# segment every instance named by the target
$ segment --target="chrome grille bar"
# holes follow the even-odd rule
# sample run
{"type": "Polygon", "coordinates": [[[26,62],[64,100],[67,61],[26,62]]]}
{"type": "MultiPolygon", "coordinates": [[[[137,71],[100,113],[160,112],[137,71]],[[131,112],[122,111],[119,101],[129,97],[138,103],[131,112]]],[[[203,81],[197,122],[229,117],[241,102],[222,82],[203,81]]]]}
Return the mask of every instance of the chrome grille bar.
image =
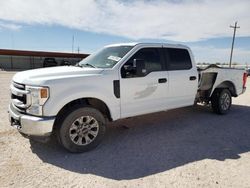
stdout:
{"type": "Polygon", "coordinates": [[[29,104],[23,104],[23,102],[17,99],[12,99],[13,104],[18,107],[22,108],[26,108],[30,106],[29,104]]]}
{"type": "Polygon", "coordinates": [[[29,91],[22,90],[15,87],[13,86],[15,85],[11,85],[10,88],[12,93],[18,96],[22,96],[30,93],[29,92],[29,91]]]}
{"type": "Polygon", "coordinates": [[[25,85],[14,82],[12,82],[13,86],[19,89],[24,90],[25,90],[25,85]]]}

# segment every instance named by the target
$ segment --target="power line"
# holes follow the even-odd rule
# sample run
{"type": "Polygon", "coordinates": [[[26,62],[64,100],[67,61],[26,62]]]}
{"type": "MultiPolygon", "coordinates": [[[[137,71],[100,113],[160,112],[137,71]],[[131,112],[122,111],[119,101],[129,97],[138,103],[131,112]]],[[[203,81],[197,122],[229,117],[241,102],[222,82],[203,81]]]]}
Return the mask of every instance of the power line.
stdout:
{"type": "Polygon", "coordinates": [[[232,58],[234,45],[236,30],[236,29],[241,27],[237,26],[237,23],[236,21],[234,26],[229,25],[231,26],[229,27],[234,29],[232,44],[231,50],[230,59],[229,67],[231,68],[232,62],[232,58]]]}

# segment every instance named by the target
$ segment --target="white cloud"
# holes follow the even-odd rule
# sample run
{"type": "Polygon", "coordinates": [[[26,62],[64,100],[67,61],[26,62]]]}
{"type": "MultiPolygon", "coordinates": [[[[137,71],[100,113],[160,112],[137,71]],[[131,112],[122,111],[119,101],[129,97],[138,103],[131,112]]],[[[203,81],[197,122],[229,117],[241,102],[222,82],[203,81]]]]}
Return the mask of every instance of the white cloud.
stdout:
{"type": "Polygon", "coordinates": [[[15,30],[19,30],[22,26],[17,24],[9,23],[7,23],[0,21],[0,30],[3,29],[15,30]]]}
{"type": "Polygon", "coordinates": [[[250,36],[250,0],[194,0],[190,1],[186,0],[175,1],[165,1],[161,0],[151,1],[134,1],[100,0],[38,0],[27,0],[23,1],[19,0],[0,1],[0,19],[6,21],[11,21],[16,23],[33,24],[54,24],[77,29],[123,36],[133,39],[151,38],[158,39],[163,39],[179,41],[197,41],[203,39],[232,35],[232,29],[228,28],[236,19],[241,26],[236,36],[250,36]]]}

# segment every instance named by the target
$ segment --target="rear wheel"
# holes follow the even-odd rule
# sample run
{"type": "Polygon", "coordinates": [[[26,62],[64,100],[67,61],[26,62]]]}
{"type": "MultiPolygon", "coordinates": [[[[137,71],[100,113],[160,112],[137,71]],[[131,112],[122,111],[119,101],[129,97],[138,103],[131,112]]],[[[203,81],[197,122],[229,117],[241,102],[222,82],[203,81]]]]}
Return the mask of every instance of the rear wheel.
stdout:
{"type": "Polygon", "coordinates": [[[213,94],[211,100],[212,108],[215,113],[220,114],[227,114],[230,109],[232,101],[231,94],[229,90],[227,89],[216,89],[213,94]]]}
{"type": "Polygon", "coordinates": [[[101,112],[91,107],[76,107],[67,114],[60,127],[57,132],[60,142],[64,148],[71,152],[84,152],[92,149],[96,147],[101,141],[105,133],[106,128],[105,123],[105,119],[101,112]]]}

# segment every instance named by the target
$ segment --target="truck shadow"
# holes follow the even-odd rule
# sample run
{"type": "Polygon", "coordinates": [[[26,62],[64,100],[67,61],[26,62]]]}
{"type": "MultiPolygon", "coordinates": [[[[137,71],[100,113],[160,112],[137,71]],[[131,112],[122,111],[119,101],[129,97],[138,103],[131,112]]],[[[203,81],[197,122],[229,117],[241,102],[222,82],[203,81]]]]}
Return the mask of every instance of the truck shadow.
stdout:
{"type": "Polygon", "coordinates": [[[131,179],[139,178],[162,172],[200,160],[209,159],[222,161],[228,159],[238,159],[242,153],[250,151],[250,107],[247,106],[233,105],[230,114],[221,116],[213,114],[209,109],[199,106],[146,115],[130,119],[123,120],[112,124],[102,144],[98,147],[90,152],[79,154],[70,154],[53,141],[47,144],[43,144],[30,141],[32,150],[43,162],[51,164],[70,171],[85,174],[92,174],[116,180],[131,179]],[[128,128],[122,128],[124,124],[128,128]]]}

